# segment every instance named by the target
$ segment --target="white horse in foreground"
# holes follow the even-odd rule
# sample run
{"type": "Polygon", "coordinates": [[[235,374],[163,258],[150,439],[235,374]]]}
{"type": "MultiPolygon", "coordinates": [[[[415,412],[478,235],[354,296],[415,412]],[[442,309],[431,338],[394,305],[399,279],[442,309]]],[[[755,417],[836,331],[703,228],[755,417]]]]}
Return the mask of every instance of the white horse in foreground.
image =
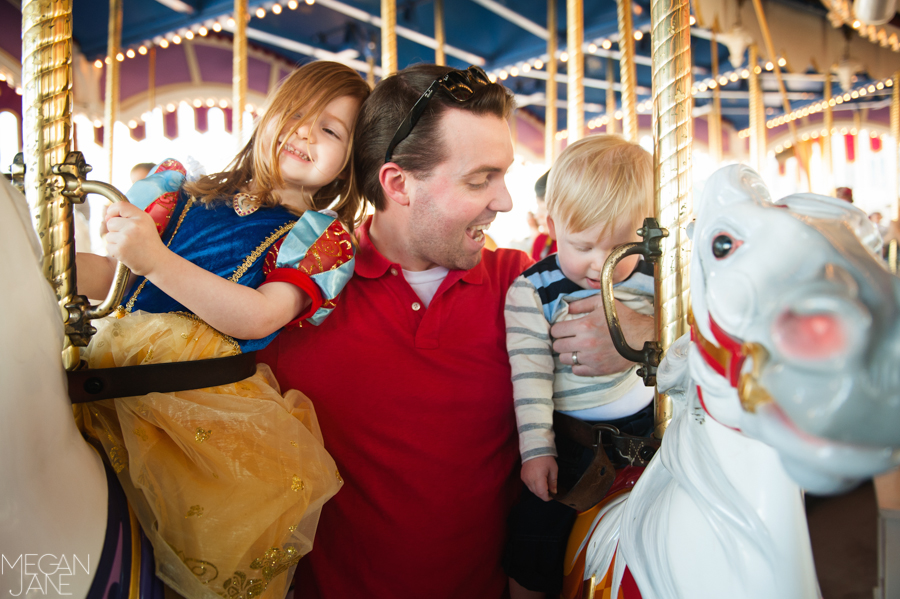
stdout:
{"type": "Polygon", "coordinates": [[[41,254],[24,197],[0,176],[0,279],[4,280],[0,325],[5,349],[0,360],[0,538],[0,596],[86,597],[99,563],[107,527],[107,482],[100,455],[84,441],[74,421],[61,359],[63,343],[63,318],[52,289],[40,272],[41,254]]]}
{"type": "Polygon", "coordinates": [[[659,389],[674,398],[674,415],[659,451],[631,491],[615,494],[581,517],[589,533],[569,544],[567,588],[574,589],[572,577],[593,582],[595,597],[817,599],[819,595],[801,492],[832,493],[847,490],[862,480],[900,464],[900,282],[887,271],[880,257],[880,239],[863,212],[840,200],[800,193],[773,203],[760,177],[744,166],[722,168],[708,181],[705,195],[695,208],[691,276],[694,328],[670,349],[658,372],[659,389]]]}

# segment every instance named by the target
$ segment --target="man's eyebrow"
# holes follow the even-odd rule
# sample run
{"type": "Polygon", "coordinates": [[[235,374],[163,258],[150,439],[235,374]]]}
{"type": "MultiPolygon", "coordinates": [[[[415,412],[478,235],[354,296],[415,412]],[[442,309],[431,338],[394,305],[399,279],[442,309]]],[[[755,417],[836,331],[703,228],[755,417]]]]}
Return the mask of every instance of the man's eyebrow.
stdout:
{"type": "Polygon", "coordinates": [[[492,173],[497,172],[502,173],[506,171],[499,167],[485,165],[472,170],[466,173],[464,176],[465,177],[483,173],[492,173]]]}

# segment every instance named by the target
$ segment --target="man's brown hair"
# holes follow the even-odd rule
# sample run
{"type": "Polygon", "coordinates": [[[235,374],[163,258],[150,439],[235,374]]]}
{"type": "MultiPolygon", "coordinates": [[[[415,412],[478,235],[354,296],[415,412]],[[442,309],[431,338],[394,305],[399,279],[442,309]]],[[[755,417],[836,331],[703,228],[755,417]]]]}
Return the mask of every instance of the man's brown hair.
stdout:
{"type": "MultiPolygon", "coordinates": [[[[384,210],[385,198],[379,180],[379,172],[384,163],[386,150],[398,127],[414,104],[431,83],[454,69],[431,64],[418,64],[406,68],[381,81],[363,105],[358,118],[353,147],[355,179],[362,196],[378,210],[384,210]]],[[[471,100],[459,103],[440,88],[435,92],[422,115],[409,134],[393,151],[391,161],[420,179],[430,176],[434,168],[446,159],[446,151],[439,129],[441,117],[447,109],[466,110],[478,115],[491,115],[504,119],[510,118],[516,104],[512,92],[498,84],[490,84],[477,88],[471,100]]],[[[459,131],[459,135],[466,136],[466,131],[459,131]]]]}

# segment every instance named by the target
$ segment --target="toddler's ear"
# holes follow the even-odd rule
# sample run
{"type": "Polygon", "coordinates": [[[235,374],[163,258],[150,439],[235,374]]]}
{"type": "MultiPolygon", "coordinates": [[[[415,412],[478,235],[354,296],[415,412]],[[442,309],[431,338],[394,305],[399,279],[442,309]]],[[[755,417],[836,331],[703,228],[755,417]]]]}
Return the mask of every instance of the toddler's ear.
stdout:
{"type": "Polygon", "coordinates": [[[558,240],[555,230],[555,225],[554,221],[552,217],[548,215],[547,218],[548,236],[555,240],[558,240]]]}

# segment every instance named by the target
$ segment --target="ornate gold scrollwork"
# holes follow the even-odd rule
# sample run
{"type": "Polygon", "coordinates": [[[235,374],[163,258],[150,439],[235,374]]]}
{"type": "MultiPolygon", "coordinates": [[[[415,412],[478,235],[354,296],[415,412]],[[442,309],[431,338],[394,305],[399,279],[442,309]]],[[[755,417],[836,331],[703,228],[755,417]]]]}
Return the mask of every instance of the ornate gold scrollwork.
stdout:
{"type": "Polygon", "coordinates": [[[759,381],[764,367],[769,359],[769,353],[761,344],[754,342],[745,342],[741,348],[741,353],[752,360],[752,367],[750,372],[745,372],[740,375],[738,386],[738,393],[742,407],[746,412],[755,413],[758,406],[775,401],[759,381]]]}

